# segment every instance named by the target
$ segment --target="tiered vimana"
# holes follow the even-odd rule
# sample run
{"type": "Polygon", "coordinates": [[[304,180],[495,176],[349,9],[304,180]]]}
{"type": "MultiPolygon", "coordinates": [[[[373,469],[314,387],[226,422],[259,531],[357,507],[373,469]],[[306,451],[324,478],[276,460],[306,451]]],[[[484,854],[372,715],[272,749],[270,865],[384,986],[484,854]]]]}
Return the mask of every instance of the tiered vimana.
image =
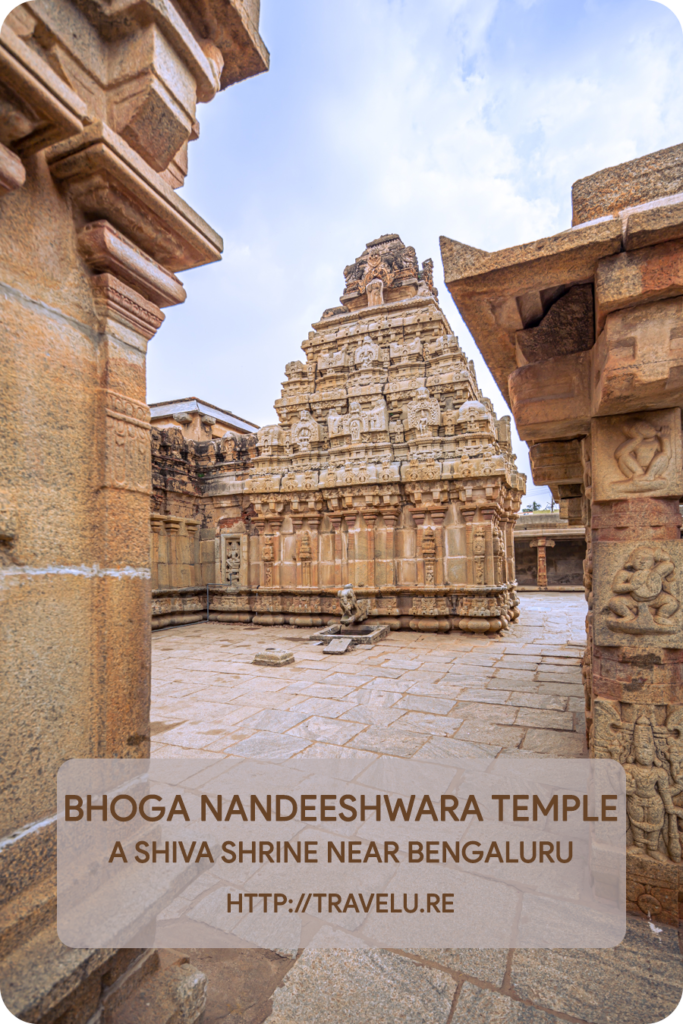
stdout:
{"type": "Polygon", "coordinates": [[[338,588],[349,583],[369,606],[369,616],[396,629],[496,632],[516,617],[513,527],[526,484],[511,449],[509,416],[496,421],[491,402],[481,395],[474,373],[437,302],[430,259],[419,269],[414,248],[405,246],[398,235],[386,235],[368,244],[362,255],[345,270],[346,287],[339,307],[327,310],[302,345],[307,360],[287,363],[282,395],[275,403],[280,423],[263,427],[239,459],[212,465],[206,489],[221,506],[216,521],[217,583],[231,584],[233,613],[253,613],[255,623],[312,626],[339,619],[338,588]]]}

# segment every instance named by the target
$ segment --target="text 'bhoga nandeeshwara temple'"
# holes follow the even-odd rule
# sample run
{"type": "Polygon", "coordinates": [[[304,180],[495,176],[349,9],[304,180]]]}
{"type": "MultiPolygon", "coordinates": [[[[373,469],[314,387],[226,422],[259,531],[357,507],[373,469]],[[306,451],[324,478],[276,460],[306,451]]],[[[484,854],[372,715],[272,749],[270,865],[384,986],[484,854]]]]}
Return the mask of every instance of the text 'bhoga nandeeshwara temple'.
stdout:
{"type": "Polygon", "coordinates": [[[186,440],[175,430],[154,432],[153,567],[157,626],[197,616],[202,598],[190,590],[210,583],[212,617],[265,624],[321,625],[339,618],[338,588],[349,583],[369,605],[369,615],[396,628],[496,632],[516,616],[513,527],[525,485],[511,450],[509,416],[496,421],[491,402],[481,395],[474,373],[437,302],[430,260],[420,270],[414,249],[404,245],[398,235],[386,235],[368,244],[361,256],[345,270],[346,287],[339,307],[326,310],[302,345],[307,360],[288,362],[281,397],[274,403],[280,421],[246,437],[233,434],[205,443],[186,440]]]}

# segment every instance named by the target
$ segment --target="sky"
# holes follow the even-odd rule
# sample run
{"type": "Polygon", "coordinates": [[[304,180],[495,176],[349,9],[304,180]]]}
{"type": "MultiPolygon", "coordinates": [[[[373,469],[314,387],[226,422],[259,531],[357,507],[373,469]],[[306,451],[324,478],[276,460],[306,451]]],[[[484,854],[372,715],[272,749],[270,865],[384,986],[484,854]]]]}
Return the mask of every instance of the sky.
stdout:
{"type": "MultiPolygon", "coordinates": [[[[509,411],[444,285],[438,240],[440,234],[492,251],[556,233],[571,226],[571,182],[597,170],[683,141],[680,83],[683,78],[683,31],[671,9],[651,0],[261,0],[261,34],[271,53],[271,71],[231,87],[198,111],[201,137],[191,144],[189,180],[180,193],[225,239],[223,262],[181,274],[189,295],[185,305],[166,310],[166,322],[149,346],[147,399],[152,402],[195,395],[260,425],[277,421],[273,408],[288,361],[302,357],[299,345],[325,308],[339,304],[344,270],[374,237],[396,231],[422,260],[433,257],[440,302],[499,417],[509,411]]],[[[545,505],[551,494],[531,483],[526,445],[515,439],[519,467],[529,475],[528,498],[545,505]]]]}

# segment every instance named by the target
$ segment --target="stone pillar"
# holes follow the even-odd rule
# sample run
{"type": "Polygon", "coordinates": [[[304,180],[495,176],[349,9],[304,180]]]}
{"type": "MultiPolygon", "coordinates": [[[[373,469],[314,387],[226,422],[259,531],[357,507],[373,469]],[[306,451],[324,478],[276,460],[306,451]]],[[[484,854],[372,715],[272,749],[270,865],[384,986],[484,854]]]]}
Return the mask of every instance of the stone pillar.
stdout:
{"type": "Polygon", "coordinates": [[[320,584],[320,537],[319,532],[320,520],[320,516],[309,516],[305,521],[305,525],[308,529],[309,533],[309,548],[311,553],[310,566],[310,587],[317,588],[320,584]]]}
{"type": "Polygon", "coordinates": [[[159,581],[160,541],[160,537],[163,524],[163,516],[152,514],[150,518],[151,532],[151,556],[151,571],[152,575],[151,580],[152,589],[158,589],[161,585],[159,581]]]}
{"type": "Polygon", "coordinates": [[[532,548],[536,547],[537,551],[537,586],[545,588],[548,586],[547,573],[546,548],[555,546],[555,541],[544,537],[540,537],[531,540],[530,545],[532,548]]]}
{"type": "MultiPolygon", "coordinates": [[[[571,524],[581,520],[588,534],[584,576],[589,607],[583,672],[589,745],[592,756],[619,759],[628,777],[627,910],[675,925],[682,915],[681,822],[683,818],[683,595],[681,588],[683,548],[679,502],[683,496],[683,439],[680,432],[683,391],[683,208],[672,200],[671,173],[683,174],[682,147],[675,147],[597,173],[573,184],[573,228],[540,243],[488,254],[442,237],[442,251],[447,284],[503,393],[508,396],[520,437],[529,443],[534,482],[549,485],[571,524]]],[[[547,586],[545,550],[551,542],[538,538],[538,585],[547,586]]]]}
{"type": "Polygon", "coordinates": [[[395,585],[396,579],[394,551],[394,533],[398,516],[397,514],[382,511],[383,527],[383,557],[381,562],[377,563],[376,576],[377,585],[391,587],[395,585]]]}
{"type": "Polygon", "coordinates": [[[342,533],[342,573],[343,585],[347,582],[356,585],[355,575],[356,547],[356,522],[358,517],[358,513],[344,513],[344,519],[347,528],[346,533],[342,533]]]}
{"type": "Polygon", "coordinates": [[[166,517],[165,524],[167,539],[168,586],[178,588],[183,586],[180,558],[179,532],[181,524],[181,519],[174,517],[166,517]]]}
{"type": "Polygon", "coordinates": [[[505,544],[506,568],[507,583],[513,583],[516,579],[515,553],[514,542],[514,520],[506,519],[503,524],[503,528],[505,544]]]}
{"type": "Polygon", "coordinates": [[[188,521],[185,525],[187,533],[187,552],[189,557],[188,566],[188,570],[189,586],[195,586],[201,584],[201,571],[198,564],[196,546],[196,535],[199,525],[197,522],[188,521]]]}
{"type": "MultiPolygon", "coordinates": [[[[141,951],[68,951],[59,944],[52,919],[51,873],[54,868],[55,777],[60,765],[69,758],[146,758],[149,754],[150,616],[150,432],[145,375],[147,347],[165,318],[161,308],[184,302],[185,291],[176,273],[220,259],[222,240],[174,190],[184,183],[188,142],[197,135],[196,104],[210,101],[219,89],[267,68],[267,54],[258,34],[257,5],[218,5],[206,21],[193,7],[147,2],[118,5],[57,0],[15,6],[2,26],[0,53],[0,249],[2,450],[8,459],[3,487],[3,516],[17,521],[5,554],[14,579],[1,613],[15,647],[3,671],[5,773],[0,779],[0,833],[3,837],[0,874],[11,883],[0,901],[11,953],[11,985],[1,985],[8,1009],[23,1021],[110,1019],[105,986],[116,980],[117,998],[136,989],[136,976],[126,977],[127,966],[141,951]]],[[[162,540],[158,519],[153,533],[162,540]]]]}
{"type": "Polygon", "coordinates": [[[341,514],[330,514],[329,518],[334,532],[334,561],[335,565],[334,578],[334,586],[340,588],[343,586],[342,578],[345,571],[345,556],[346,548],[343,536],[342,527],[343,520],[341,514]]]}
{"type": "Polygon", "coordinates": [[[364,584],[358,584],[370,587],[374,587],[376,578],[375,555],[375,526],[377,518],[377,513],[369,511],[365,511],[362,517],[365,523],[366,531],[366,545],[365,580],[364,584]]]}
{"type": "Polygon", "coordinates": [[[431,522],[433,526],[433,534],[435,558],[434,581],[435,585],[440,586],[444,584],[445,577],[444,573],[445,563],[445,556],[444,533],[443,525],[446,514],[444,509],[431,510],[430,515],[431,522]]]}

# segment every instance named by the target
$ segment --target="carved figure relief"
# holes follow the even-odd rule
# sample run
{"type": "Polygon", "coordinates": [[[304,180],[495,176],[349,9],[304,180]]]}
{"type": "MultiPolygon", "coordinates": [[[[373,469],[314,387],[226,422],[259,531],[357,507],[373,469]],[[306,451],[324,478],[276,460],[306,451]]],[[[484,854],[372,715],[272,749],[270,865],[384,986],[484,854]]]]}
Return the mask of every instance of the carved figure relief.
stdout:
{"type": "Polygon", "coordinates": [[[384,300],[383,294],[384,284],[380,278],[374,278],[366,285],[366,290],[368,301],[368,306],[378,306],[383,304],[384,300]]]}
{"type": "Polygon", "coordinates": [[[435,535],[433,530],[425,530],[423,534],[422,543],[422,552],[425,568],[425,585],[435,585],[436,542],[435,535]]]}
{"type": "Polygon", "coordinates": [[[594,576],[595,644],[607,646],[629,645],[664,648],[679,648],[683,646],[683,630],[680,589],[681,571],[681,541],[664,541],[634,546],[629,546],[616,542],[602,542],[594,545],[593,556],[594,576]]]}
{"type": "Polygon", "coordinates": [[[612,612],[614,617],[607,620],[608,627],[616,632],[636,634],[660,632],[668,633],[675,632],[676,627],[670,621],[680,606],[674,594],[673,589],[676,579],[674,564],[665,553],[652,546],[643,545],[633,551],[622,568],[615,574],[612,584],[612,591],[614,595],[603,610],[612,612]]]}
{"type": "Polygon", "coordinates": [[[338,408],[334,408],[330,410],[327,418],[328,428],[328,433],[330,437],[334,437],[340,435],[342,431],[344,417],[339,412],[338,408]]]}
{"type": "Polygon", "coordinates": [[[380,396],[375,405],[366,412],[366,428],[368,432],[379,431],[384,431],[388,429],[388,410],[385,400],[380,396]]]}
{"type": "Polygon", "coordinates": [[[657,718],[662,721],[661,710],[648,705],[620,705],[616,702],[597,698],[594,703],[593,750],[595,756],[615,759],[624,765],[627,785],[628,847],[630,852],[664,862],[681,860],[681,838],[679,822],[683,819],[683,808],[673,802],[683,791],[681,736],[683,728],[683,707],[678,706],[668,709],[665,724],[657,725],[657,718]]]}
{"type": "Polygon", "coordinates": [[[474,576],[476,585],[483,585],[485,581],[486,540],[484,527],[479,526],[475,528],[472,545],[473,556],[474,560],[474,576]]]}
{"type": "Polygon", "coordinates": [[[308,451],[314,441],[318,441],[319,437],[319,427],[316,421],[312,417],[309,411],[305,409],[300,412],[300,419],[292,425],[291,432],[292,441],[298,446],[301,451],[308,451]]]}
{"type": "Polygon", "coordinates": [[[264,565],[264,586],[272,586],[272,573],[274,557],[274,552],[273,539],[272,535],[265,535],[264,541],[262,557],[264,565]]]}
{"type": "Polygon", "coordinates": [[[348,432],[351,436],[352,443],[358,443],[361,438],[361,434],[363,430],[364,420],[361,407],[359,402],[354,400],[350,402],[350,412],[346,420],[346,424],[348,432]]]}
{"type": "Polygon", "coordinates": [[[430,398],[429,391],[424,387],[420,387],[414,400],[407,404],[406,409],[407,427],[415,429],[418,436],[429,436],[432,432],[432,428],[439,425],[440,419],[440,408],[438,398],[430,398]]]}
{"type": "Polygon", "coordinates": [[[239,537],[233,538],[226,538],[225,550],[226,570],[226,585],[230,587],[238,587],[240,582],[241,552],[241,541],[239,537]]]}
{"type": "Polygon", "coordinates": [[[599,501],[624,498],[630,495],[666,497],[679,497],[683,492],[683,461],[681,439],[681,411],[677,408],[640,413],[636,416],[620,416],[595,418],[592,433],[594,498],[599,501]]]}
{"type": "Polygon", "coordinates": [[[354,359],[356,366],[362,369],[368,369],[372,367],[373,362],[379,358],[379,346],[372,341],[371,337],[366,335],[361,346],[355,350],[354,359]]]}

